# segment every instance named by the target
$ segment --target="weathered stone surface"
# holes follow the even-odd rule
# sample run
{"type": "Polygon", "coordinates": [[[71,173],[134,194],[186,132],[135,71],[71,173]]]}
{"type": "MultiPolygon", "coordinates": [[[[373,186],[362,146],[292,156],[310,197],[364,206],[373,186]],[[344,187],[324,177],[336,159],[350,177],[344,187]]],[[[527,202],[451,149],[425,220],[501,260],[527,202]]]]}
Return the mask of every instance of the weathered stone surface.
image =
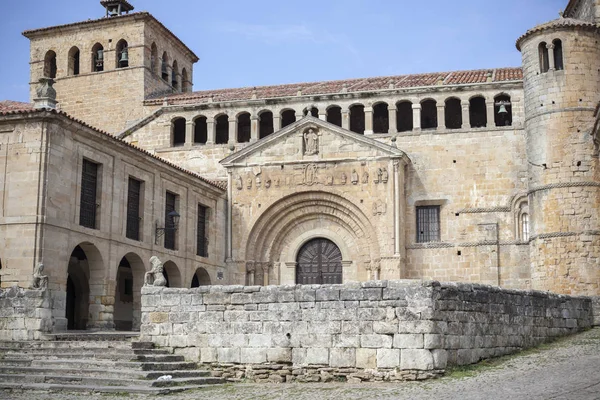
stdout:
{"type": "Polygon", "coordinates": [[[401,354],[401,358],[400,365],[401,369],[425,370],[429,370],[433,369],[433,356],[430,350],[422,349],[402,349],[401,354]]]}
{"type": "Polygon", "coordinates": [[[400,364],[400,349],[380,349],[375,350],[377,351],[377,368],[397,368],[400,364]]]}

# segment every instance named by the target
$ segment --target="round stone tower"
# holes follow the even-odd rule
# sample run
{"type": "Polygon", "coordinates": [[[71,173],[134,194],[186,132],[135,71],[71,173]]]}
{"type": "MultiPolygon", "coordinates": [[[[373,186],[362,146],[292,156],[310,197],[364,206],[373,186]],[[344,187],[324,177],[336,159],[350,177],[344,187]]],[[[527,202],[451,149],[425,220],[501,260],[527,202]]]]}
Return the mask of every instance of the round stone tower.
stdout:
{"type": "Polygon", "coordinates": [[[596,108],[600,99],[600,34],[594,23],[563,17],[530,30],[517,41],[517,47],[522,53],[524,77],[525,128],[529,178],[530,244],[531,279],[533,288],[568,294],[600,295],[600,175],[595,134],[596,108]]]}

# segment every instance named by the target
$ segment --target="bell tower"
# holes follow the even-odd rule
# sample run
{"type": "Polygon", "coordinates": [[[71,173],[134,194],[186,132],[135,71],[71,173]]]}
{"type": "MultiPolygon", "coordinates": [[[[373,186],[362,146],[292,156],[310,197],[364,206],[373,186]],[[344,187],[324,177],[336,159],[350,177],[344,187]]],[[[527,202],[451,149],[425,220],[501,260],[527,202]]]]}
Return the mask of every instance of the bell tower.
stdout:
{"type": "Polygon", "coordinates": [[[531,220],[530,253],[532,288],[568,294],[598,295],[600,291],[600,170],[593,134],[595,110],[600,99],[600,45],[600,36],[594,23],[578,19],[566,18],[561,15],[559,19],[537,26],[518,39],[517,48],[521,51],[524,75],[525,128],[529,178],[528,198],[531,220]]]}
{"type": "Polygon", "coordinates": [[[143,101],[149,97],[192,90],[193,65],[199,58],[170,31],[150,14],[146,12],[132,12],[135,8],[126,0],[100,0],[104,12],[101,18],[52,27],[25,31],[23,35],[30,39],[30,98],[34,99],[37,82],[45,77],[54,79],[57,95],[58,107],[69,114],[93,126],[114,134],[119,134],[154,110],[144,108],[143,101]]]}

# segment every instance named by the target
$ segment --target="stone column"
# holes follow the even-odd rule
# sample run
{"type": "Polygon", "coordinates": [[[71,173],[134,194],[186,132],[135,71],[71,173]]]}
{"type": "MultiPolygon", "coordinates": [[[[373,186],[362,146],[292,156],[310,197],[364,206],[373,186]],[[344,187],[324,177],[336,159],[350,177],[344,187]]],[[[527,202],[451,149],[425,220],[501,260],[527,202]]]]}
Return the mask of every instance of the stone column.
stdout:
{"type": "Polygon", "coordinates": [[[254,286],[255,282],[255,267],[253,262],[249,260],[246,264],[247,284],[250,286],[254,286]]]}
{"type": "Polygon", "coordinates": [[[214,144],[216,139],[216,124],[214,118],[211,120],[207,118],[207,143],[205,144],[214,144]]]}
{"type": "Polygon", "coordinates": [[[227,208],[226,235],[227,233],[226,242],[226,262],[232,261],[232,212],[233,190],[232,172],[230,168],[227,171],[228,184],[227,191],[227,208]]]}
{"type": "MultiPolygon", "coordinates": [[[[305,117],[303,113],[301,112],[296,111],[296,121],[300,121],[301,119],[305,117]]],[[[311,115],[309,114],[311,113],[307,114],[307,115],[311,115]]]]}
{"type": "Polygon", "coordinates": [[[229,116],[228,123],[229,121],[229,138],[228,142],[231,143],[237,143],[237,118],[233,116],[229,116]]]}
{"type": "Polygon", "coordinates": [[[463,101],[461,102],[462,110],[462,129],[468,129],[471,127],[470,120],[469,107],[470,109],[470,102],[468,101],[463,101]]]}
{"type": "Polygon", "coordinates": [[[274,132],[276,132],[281,129],[281,118],[280,114],[277,114],[273,113],[273,124],[274,132]]]}
{"type": "Polygon", "coordinates": [[[397,160],[393,160],[393,173],[394,195],[394,256],[400,256],[401,246],[401,225],[400,220],[401,216],[400,213],[401,195],[402,197],[401,191],[399,175],[399,166],[400,162],[397,160]]]}
{"type": "Polygon", "coordinates": [[[445,103],[438,103],[437,106],[437,111],[438,129],[443,129],[447,128],[445,122],[445,103]]]}
{"type": "Polygon", "coordinates": [[[491,101],[487,101],[486,103],[487,123],[486,127],[494,127],[495,125],[495,104],[493,100],[491,101]]]}
{"type": "Polygon", "coordinates": [[[549,70],[551,71],[555,71],[555,64],[554,51],[553,51],[555,47],[553,43],[549,43],[546,45],[548,52],[549,66],[549,70]]]}
{"type": "Polygon", "coordinates": [[[251,136],[250,141],[251,143],[256,142],[259,138],[259,120],[258,116],[254,115],[251,118],[251,136]]]}
{"type": "Polygon", "coordinates": [[[341,110],[342,122],[342,128],[348,130],[350,129],[350,116],[349,109],[343,109],[341,110]]]}
{"type": "Polygon", "coordinates": [[[321,111],[319,111],[319,119],[323,121],[326,121],[327,119],[327,115],[325,110],[321,111]]]}
{"type": "Polygon", "coordinates": [[[263,278],[263,286],[268,286],[269,284],[269,272],[271,263],[265,262],[263,264],[262,262],[263,278]]]}
{"type": "Polygon", "coordinates": [[[194,137],[194,129],[195,125],[194,121],[187,121],[186,124],[185,146],[186,147],[190,147],[193,145],[194,137]]]}
{"type": "Polygon", "coordinates": [[[372,135],[373,133],[373,108],[371,107],[365,106],[364,108],[365,124],[365,129],[364,134],[367,135],[372,135]]]}
{"type": "Polygon", "coordinates": [[[388,107],[388,114],[389,128],[388,132],[389,134],[393,134],[397,133],[397,109],[394,107],[388,107]]]}
{"type": "Polygon", "coordinates": [[[421,110],[422,108],[420,104],[412,104],[413,114],[413,130],[416,131],[420,131],[421,129],[421,110]]]}

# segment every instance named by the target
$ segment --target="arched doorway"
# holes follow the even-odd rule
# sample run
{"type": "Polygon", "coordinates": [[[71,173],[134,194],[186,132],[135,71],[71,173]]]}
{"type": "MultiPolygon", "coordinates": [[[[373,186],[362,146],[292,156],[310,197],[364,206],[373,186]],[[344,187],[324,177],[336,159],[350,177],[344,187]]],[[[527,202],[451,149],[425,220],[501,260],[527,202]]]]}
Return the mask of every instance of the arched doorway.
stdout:
{"type": "Polygon", "coordinates": [[[191,287],[192,288],[211,285],[211,280],[209,275],[207,271],[203,268],[198,268],[195,273],[192,280],[191,287]]]}
{"type": "Polygon", "coordinates": [[[71,255],[68,267],[67,284],[66,307],[65,316],[67,319],[67,329],[72,330],[85,330],[87,325],[89,313],[89,278],[90,274],[88,258],[85,252],[80,246],[76,246],[71,255]]]}
{"type": "Polygon", "coordinates": [[[297,284],[342,284],[342,254],[338,246],[330,240],[323,238],[317,238],[309,241],[303,245],[298,253],[297,259],[296,280],[297,284]]]}
{"type": "Polygon", "coordinates": [[[163,264],[163,274],[166,280],[166,287],[175,288],[179,288],[183,287],[182,285],[181,274],[176,264],[172,261],[168,261],[163,264]]]}
{"type": "Polygon", "coordinates": [[[120,261],[117,269],[116,282],[114,312],[114,317],[115,329],[123,331],[139,330],[141,319],[141,288],[143,284],[145,269],[142,259],[136,253],[127,253],[120,261]]]}

